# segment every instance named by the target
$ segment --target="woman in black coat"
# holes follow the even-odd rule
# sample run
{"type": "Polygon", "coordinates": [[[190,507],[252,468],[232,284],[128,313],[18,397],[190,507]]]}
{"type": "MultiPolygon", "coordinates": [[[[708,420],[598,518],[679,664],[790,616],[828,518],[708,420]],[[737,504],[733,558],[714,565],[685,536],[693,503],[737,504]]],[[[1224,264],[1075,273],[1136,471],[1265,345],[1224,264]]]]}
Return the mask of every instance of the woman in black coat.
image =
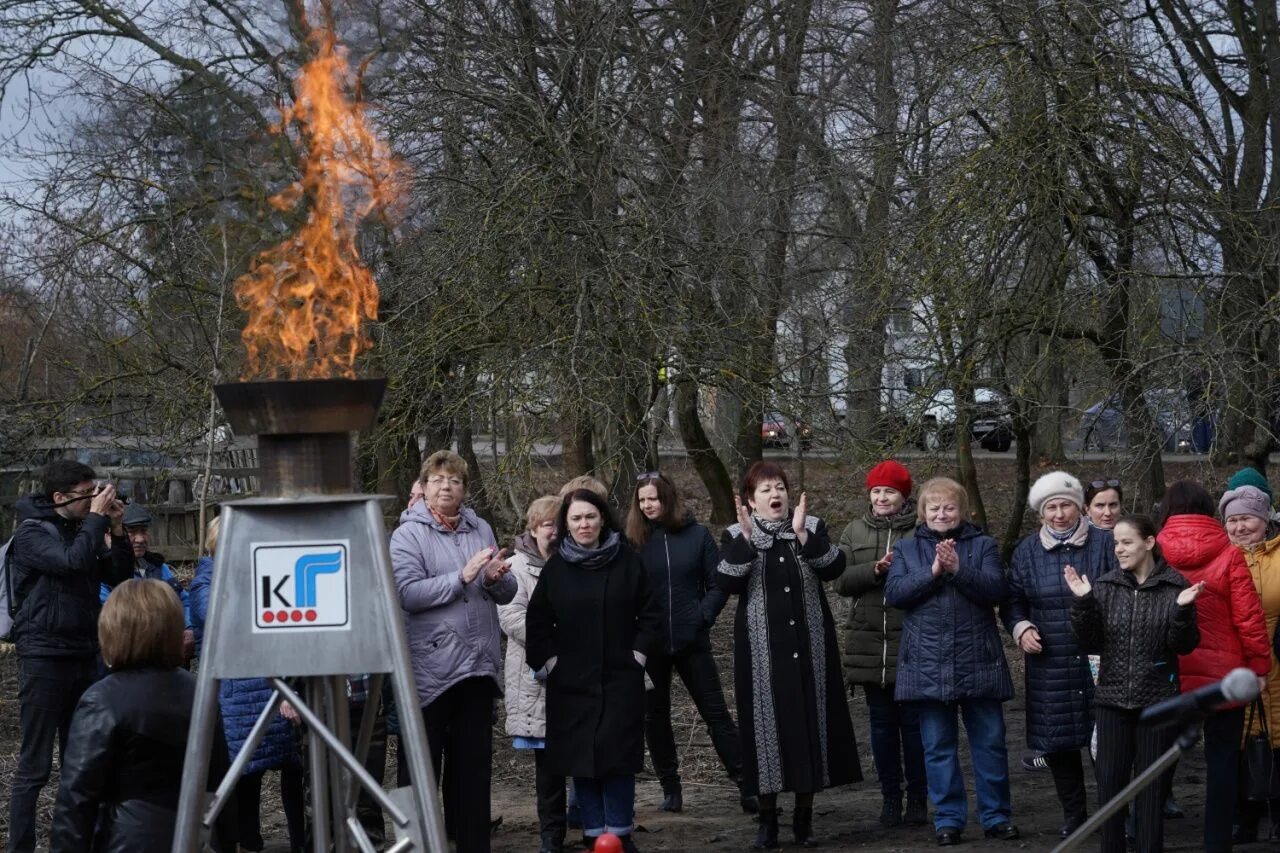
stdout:
{"type": "Polygon", "coordinates": [[[1084,489],[1077,478],[1059,470],[1040,476],[1029,491],[1028,503],[1041,519],[1040,528],[1020,541],[1013,554],[1008,573],[1009,597],[1000,610],[1006,628],[1025,654],[1027,747],[1044,757],[1051,771],[1064,816],[1060,837],[1070,836],[1087,818],[1087,788],[1081,749],[1089,745],[1093,728],[1092,703],[1094,684],[1087,657],[1075,643],[1069,613],[1073,597],[1064,580],[1064,568],[1070,564],[1082,576],[1094,580],[1117,567],[1111,533],[1091,526],[1084,516],[1084,489]]]}
{"type": "MultiPolygon", "coordinates": [[[[1205,583],[1191,584],[1161,558],[1154,523],[1146,516],[1122,516],[1113,529],[1118,568],[1092,581],[1067,565],[1063,577],[1075,597],[1069,610],[1073,632],[1082,650],[1102,656],[1095,703],[1098,728],[1097,773],[1099,799],[1105,803],[1126,787],[1134,773],[1141,773],[1170,747],[1178,732],[1177,727],[1142,725],[1141,710],[1155,703],[1179,695],[1178,657],[1194,650],[1200,641],[1195,603],[1205,583]]],[[[1163,850],[1162,784],[1150,784],[1136,798],[1136,849],[1143,853],[1163,850]]],[[[1124,819],[1118,813],[1102,827],[1101,850],[1105,853],[1124,853],[1126,846],[1124,819]]]]}
{"type": "MultiPolygon", "coordinates": [[[[738,730],[727,707],[710,641],[710,629],[727,601],[727,594],[714,584],[720,555],[710,532],[686,512],[674,484],[660,472],[646,472],[637,479],[626,524],[627,539],[641,556],[654,597],[663,611],[663,640],[661,650],[647,660],[646,668],[654,687],[647,692],[646,735],[651,759],[663,789],[662,811],[682,812],[683,802],[676,747],[671,723],[671,692],[673,671],[679,675],[709,731],[713,745],[731,780],[740,785],[742,759],[738,730]]],[[[754,797],[742,796],[743,810],[755,811],[754,797]]]]}
{"type": "Polygon", "coordinates": [[[558,516],[558,551],[547,561],[530,601],[526,618],[527,662],[546,682],[546,761],[548,773],[573,777],[585,835],[590,840],[608,831],[622,838],[625,851],[637,850],[630,834],[633,830],[635,775],[642,770],[644,757],[645,660],[661,648],[661,611],[650,591],[646,573],[638,556],[626,545],[604,500],[593,492],[578,489],[565,497],[558,516]]]}
{"type": "Polygon", "coordinates": [[[826,788],[861,780],[862,776],[842,678],[839,650],[823,584],[841,576],[846,556],[831,542],[824,521],[806,514],[807,502],[803,493],[792,511],[785,472],[775,463],[760,461],[748,468],[737,501],[739,521],[724,532],[718,582],[726,591],[739,596],[734,636],[735,692],[743,743],[745,793],[758,793],[760,814],[756,848],[778,848],[778,792],[796,793],[793,830],[797,845],[816,847],[812,824],[814,794],[826,788]]]}
{"type": "MultiPolygon", "coordinates": [[[[172,845],[187,737],[195,695],[195,677],[182,668],[185,619],[182,604],[167,583],[152,579],[132,579],[116,587],[102,609],[98,629],[103,659],[112,672],[85,692],[77,707],[66,744],[50,839],[53,853],[168,853],[172,845]]],[[[217,742],[212,751],[211,778],[220,779],[226,770],[226,749],[218,728],[217,742]]],[[[234,827],[234,816],[224,811],[219,822],[234,827]]]]}

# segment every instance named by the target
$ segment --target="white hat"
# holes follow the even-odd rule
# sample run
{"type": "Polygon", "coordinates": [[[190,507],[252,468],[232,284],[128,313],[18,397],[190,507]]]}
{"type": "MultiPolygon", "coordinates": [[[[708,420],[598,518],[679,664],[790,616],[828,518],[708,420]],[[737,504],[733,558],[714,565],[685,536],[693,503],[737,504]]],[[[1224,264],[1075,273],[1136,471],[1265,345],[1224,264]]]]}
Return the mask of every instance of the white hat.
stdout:
{"type": "Polygon", "coordinates": [[[1044,504],[1055,498],[1066,498],[1082,509],[1084,505],[1084,492],[1081,482],[1075,477],[1063,471],[1055,471],[1046,474],[1037,479],[1029,491],[1028,502],[1037,515],[1040,515],[1044,504]]]}

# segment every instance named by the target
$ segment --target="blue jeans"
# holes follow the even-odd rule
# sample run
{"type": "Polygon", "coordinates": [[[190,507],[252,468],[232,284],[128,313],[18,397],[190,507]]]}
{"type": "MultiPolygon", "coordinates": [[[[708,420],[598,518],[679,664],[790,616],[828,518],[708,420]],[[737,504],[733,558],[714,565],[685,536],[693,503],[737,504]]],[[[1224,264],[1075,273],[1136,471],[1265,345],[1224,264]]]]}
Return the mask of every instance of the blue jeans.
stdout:
{"type": "Polygon", "coordinates": [[[999,700],[968,699],[953,703],[930,701],[916,702],[925,757],[929,794],[935,809],[935,828],[963,830],[968,820],[968,806],[959,757],[957,709],[962,717],[969,742],[981,823],[986,830],[1011,820],[1011,799],[1002,704],[999,700]]]}
{"type": "Polygon", "coordinates": [[[904,774],[908,797],[923,799],[927,792],[924,755],[917,710],[912,703],[898,703],[893,698],[894,688],[870,684],[863,685],[869,714],[872,753],[882,793],[885,798],[900,799],[904,774]]]}
{"type": "Polygon", "coordinates": [[[630,834],[633,830],[635,787],[635,776],[610,776],[601,778],[575,777],[573,781],[582,818],[583,835],[588,838],[598,837],[606,832],[621,836],[630,834]]]}

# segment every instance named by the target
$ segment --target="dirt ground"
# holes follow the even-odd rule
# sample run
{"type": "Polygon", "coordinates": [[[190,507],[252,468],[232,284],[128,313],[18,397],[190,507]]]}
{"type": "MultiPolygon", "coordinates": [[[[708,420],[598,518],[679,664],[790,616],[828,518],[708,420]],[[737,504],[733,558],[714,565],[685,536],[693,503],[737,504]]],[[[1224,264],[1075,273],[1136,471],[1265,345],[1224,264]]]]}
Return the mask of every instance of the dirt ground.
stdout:
{"type": "MultiPolygon", "coordinates": [[[[739,811],[735,789],[723,775],[704,727],[678,680],[673,690],[673,717],[684,783],[685,811],[677,815],[659,812],[661,792],[655,777],[646,771],[637,784],[637,844],[643,851],[747,850],[754,840],[755,824],[739,811]]],[[[849,700],[865,782],[822,792],[815,801],[815,830],[826,850],[914,851],[935,849],[932,827],[904,827],[886,831],[876,823],[881,801],[870,750],[866,705],[861,693],[849,700]]],[[[1057,842],[1062,817],[1049,773],[1023,771],[1019,761],[1025,748],[1021,653],[1006,639],[1007,652],[1019,694],[1005,706],[1015,821],[1024,836],[1017,842],[986,841],[973,818],[965,834],[967,850],[1050,850],[1057,842]]],[[[532,757],[512,750],[500,722],[495,729],[492,798],[492,814],[503,819],[492,840],[495,853],[537,850],[532,757]]],[[[836,465],[810,461],[803,474],[812,512],[826,519],[836,535],[853,514],[862,510],[861,472],[850,472],[836,465]]],[[[1201,850],[1204,757],[1198,747],[1177,768],[1174,790],[1188,817],[1167,824],[1166,850],[1201,850]]],[[[0,645],[0,795],[6,804],[19,744],[16,663],[11,647],[0,645]]],[[[984,459],[979,464],[992,529],[1001,529],[1010,508],[1011,466],[1006,459],[984,459]]],[[[731,647],[732,601],[713,630],[713,641],[727,698],[732,708],[731,647]]],[[[1168,480],[1193,476],[1219,491],[1229,471],[1215,471],[1200,461],[1165,465],[1168,480]]],[[[263,806],[263,833],[269,840],[267,851],[287,851],[283,815],[274,799],[263,806]]],[[[700,519],[706,517],[708,508],[692,472],[684,465],[666,463],[700,519]]],[[[535,473],[536,484],[554,493],[559,484],[558,472],[549,468],[535,473]]],[[[780,803],[783,809],[783,848],[790,846],[791,799],[784,794],[780,803]]],[[[911,467],[918,483],[934,472],[925,460],[912,460],[911,467]]],[[[56,784],[56,772],[41,803],[46,826],[56,784]]],[[[838,627],[842,625],[847,602],[830,593],[838,627]]],[[[962,745],[972,813],[974,802],[966,746],[962,745]]],[[[7,832],[7,806],[0,814],[0,839],[7,832]]],[[[1081,480],[1108,473],[1081,468],[1081,480]]],[[[794,481],[801,476],[794,462],[787,465],[794,481]]],[[[385,780],[394,783],[393,759],[385,780]]],[[[276,789],[270,775],[263,791],[276,789]]]]}

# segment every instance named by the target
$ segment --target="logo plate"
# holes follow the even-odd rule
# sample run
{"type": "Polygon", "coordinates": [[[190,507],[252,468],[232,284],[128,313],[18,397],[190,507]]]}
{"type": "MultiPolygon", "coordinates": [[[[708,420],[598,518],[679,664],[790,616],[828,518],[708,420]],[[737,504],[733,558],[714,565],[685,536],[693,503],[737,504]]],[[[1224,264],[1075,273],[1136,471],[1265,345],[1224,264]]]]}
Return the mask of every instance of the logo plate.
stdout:
{"type": "Polygon", "coordinates": [[[251,545],[253,559],[254,633],[285,631],[350,630],[348,540],[333,541],[261,545],[251,545]]]}

